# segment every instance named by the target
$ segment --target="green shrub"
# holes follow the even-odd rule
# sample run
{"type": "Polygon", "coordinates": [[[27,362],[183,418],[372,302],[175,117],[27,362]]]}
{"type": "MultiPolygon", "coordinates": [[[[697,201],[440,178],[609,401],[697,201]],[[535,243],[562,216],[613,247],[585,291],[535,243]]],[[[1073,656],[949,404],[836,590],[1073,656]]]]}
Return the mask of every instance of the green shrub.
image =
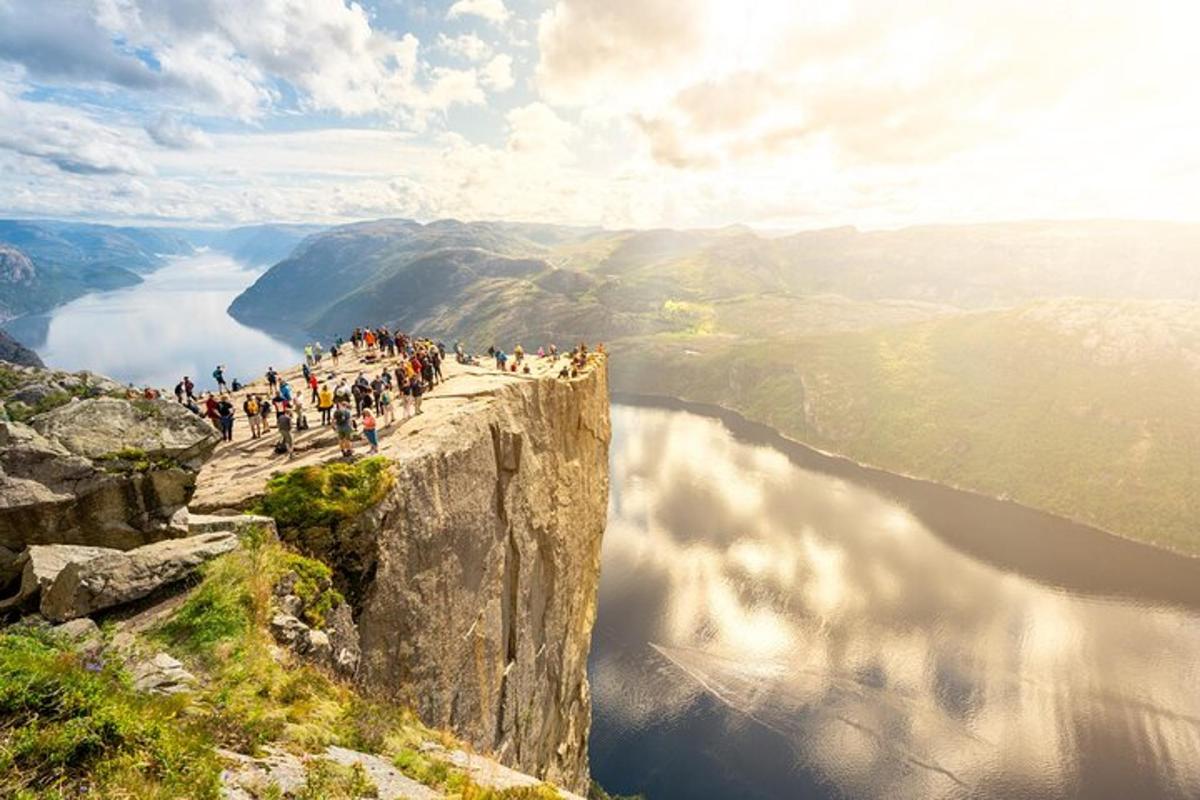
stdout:
{"type": "Polygon", "coordinates": [[[276,477],[268,483],[265,494],[258,507],[258,512],[273,517],[281,528],[301,528],[333,525],[340,521],[352,519],[383,500],[395,480],[387,458],[376,456],[351,464],[339,462],[300,468],[276,477]]]}
{"type": "Polygon", "coordinates": [[[292,591],[303,601],[305,608],[304,613],[305,621],[316,627],[324,627],[326,614],[345,600],[338,590],[331,588],[332,570],[321,561],[294,553],[288,552],[283,555],[279,569],[280,575],[289,571],[296,572],[298,579],[292,591]]]}
{"type": "Polygon", "coordinates": [[[99,796],[136,796],[140,798],[218,798],[220,766],[211,741],[202,728],[180,714],[187,700],[135,693],[127,677],[116,665],[89,664],[48,635],[19,628],[0,633],[0,797],[73,797],[89,788],[99,796]]]}

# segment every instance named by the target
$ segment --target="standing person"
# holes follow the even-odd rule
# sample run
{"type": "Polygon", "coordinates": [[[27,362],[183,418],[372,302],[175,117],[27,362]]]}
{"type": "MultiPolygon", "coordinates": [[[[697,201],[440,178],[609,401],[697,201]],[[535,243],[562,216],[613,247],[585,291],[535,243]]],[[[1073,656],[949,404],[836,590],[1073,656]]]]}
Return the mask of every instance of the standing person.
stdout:
{"type": "Polygon", "coordinates": [[[412,387],[413,380],[405,374],[400,380],[399,385],[404,406],[403,417],[405,420],[410,419],[414,415],[413,408],[414,401],[412,387]]]}
{"type": "Polygon", "coordinates": [[[262,431],[260,412],[257,395],[249,394],[243,404],[243,408],[251,431],[252,439],[256,439],[260,437],[262,431]]]}
{"type": "Polygon", "coordinates": [[[310,366],[314,364],[313,355],[313,349],[310,343],[304,346],[305,363],[305,367],[310,366]]]}
{"type": "Polygon", "coordinates": [[[290,404],[292,401],[294,396],[293,391],[289,383],[285,380],[283,380],[280,385],[279,394],[286,403],[290,404]]]}
{"type": "Polygon", "coordinates": [[[444,378],[441,365],[444,358],[444,351],[436,347],[431,354],[433,370],[437,383],[440,384],[444,382],[444,378]]]}
{"type": "Polygon", "coordinates": [[[311,402],[315,404],[319,402],[319,383],[315,373],[311,373],[308,377],[308,381],[311,391],[311,402]]]}
{"type": "Polygon", "coordinates": [[[217,384],[218,390],[222,393],[226,393],[228,389],[225,378],[224,372],[225,368],[224,365],[218,365],[213,371],[212,375],[217,384]]]}
{"type": "Polygon", "coordinates": [[[339,363],[339,356],[340,352],[339,345],[336,343],[330,346],[330,356],[331,356],[334,368],[336,369],[339,363]]]}
{"type": "Polygon", "coordinates": [[[184,401],[184,395],[185,389],[183,380],[181,380],[174,386],[174,394],[177,401],[182,404],[184,401]]]}
{"type": "Polygon", "coordinates": [[[515,347],[513,352],[515,360],[515,364],[518,365],[522,364],[525,354],[524,349],[519,342],[515,347]]]}
{"type": "Polygon", "coordinates": [[[221,429],[217,407],[217,399],[210,393],[205,394],[204,411],[204,415],[212,424],[217,430],[221,429]]]}
{"type": "Polygon", "coordinates": [[[232,442],[233,438],[233,429],[235,418],[235,410],[234,406],[230,401],[228,395],[222,395],[217,405],[217,409],[223,441],[232,442]]]}
{"type": "Polygon", "coordinates": [[[384,424],[394,424],[395,420],[392,393],[390,388],[384,386],[381,390],[378,396],[378,403],[380,412],[384,420],[384,424]]]}
{"type": "Polygon", "coordinates": [[[183,381],[186,398],[190,401],[194,403],[196,399],[195,394],[195,385],[188,376],[184,376],[183,381]]]}
{"type": "Polygon", "coordinates": [[[313,346],[313,353],[314,365],[319,365],[323,354],[323,349],[320,342],[316,341],[313,346]]]}
{"type": "Polygon", "coordinates": [[[353,417],[346,402],[339,402],[333,414],[333,421],[341,452],[344,457],[350,457],[354,454],[351,438],[353,434],[352,423],[353,417]]]}
{"type": "Polygon", "coordinates": [[[270,394],[273,395],[276,393],[278,380],[278,374],[273,367],[268,367],[266,374],[266,378],[268,382],[270,390],[270,394]]]}
{"type": "Polygon", "coordinates": [[[332,415],[332,411],[334,403],[333,394],[326,384],[320,387],[317,402],[317,406],[321,413],[321,424],[324,426],[330,424],[332,415]]]}
{"type": "Polygon", "coordinates": [[[363,409],[362,419],[362,423],[364,435],[370,445],[370,454],[374,454],[378,453],[378,436],[376,420],[370,408],[368,407],[363,409]]]}
{"type": "Polygon", "coordinates": [[[412,395],[414,407],[414,415],[419,415],[423,413],[421,409],[422,401],[422,396],[425,390],[422,379],[418,376],[413,378],[411,382],[412,386],[412,395]]]}
{"type": "Polygon", "coordinates": [[[294,444],[292,431],[293,423],[291,415],[288,409],[285,406],[282,413],[278,415],[276,421],[280,436],[279,448],[291,459],[294,455],[294,444]]]}
{"type": "Polygon", "coordinates": [[[257,397],[259,405],[260,427],[260,435],[265,434],[270,428],[270,414],[272,406],[266,397],[259,399],[257,397]]]}

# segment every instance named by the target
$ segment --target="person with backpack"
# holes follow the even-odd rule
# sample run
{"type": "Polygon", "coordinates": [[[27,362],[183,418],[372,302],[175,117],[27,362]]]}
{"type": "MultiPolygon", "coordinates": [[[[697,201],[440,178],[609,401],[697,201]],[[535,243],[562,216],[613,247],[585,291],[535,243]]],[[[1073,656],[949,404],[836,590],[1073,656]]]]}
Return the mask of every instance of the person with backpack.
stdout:
{"type": "Polygon", "coordinates": [[[182,404],[184,401],[184,397],[185,389],[183,380],[181,380],[174,386],[174,395],[178,403],[182,404]]]}
{"type": "Polygon", "coordinates": [[[276,452],[280,454],[286,453],[289,459],[293,458],[294,454],[293,425],[293,421],[290,413],[286,406],[276,419],[276,423],[280,434],[280,440],[276,447],[276,452]]]}
{"type": "Polygon", "coordinates": [[[336,369],[339,363],[339,358],[340,352],[339,345],[336,343],[330,346],[330,354],[333,364],[334,368],[336,369]]]}
{"type": "Polygon", "coordinates": [[[308,377],[308,383],[311,390],[311,402],[315,404],[319,402],[319,382],[315,373],[311,373],[308,377]]]}
{"type": "Polygon", "coordinates": [[[333,414],[333,421],[341,452],[343,457],[351,457],[353,453],[352,437],[353,433],[353,417],[346,402],[339,402],[333,414]]]}
{"type": "Polygon", "coordinates": [[[265,397],[258,400],[259,405],[260,425],[260,435],[266,433],[270,428],[270,415],[272,408],[272,404],[265,397]]]}
{"type": "Polygon", "coordinates": [[[394,424],[395,420],[391,389],[384,385],[377,397],[378,406],[385,425],[394,424]]]}
{"type": "Polygon", "coordinates": [[[269,384],[270,394],[274,395],[276,392],[278,380],[278,374],[273,367],[268,367],[266,374],[266,378],[269,384]]]}
{"type": "Polygon", "coordinates": [[[228,396],[223,394],[216,406],[223,441],[232,442],[233,438],[233,429],[235,418],[235,409],[228,396]]]}
{"type": "Polygon", "coordinates": [[[219,365],[213,370],[212,377],[216,381],[218,389],[221,393],[226,393],[228,389],[225,379],[224,370],[224,365],[219,365]]]}
{"type": "Polygon", "coordinates": [[[414,415],[419,415],[423,413],[421,409],[422,401],[422,397],[425,391],[425,387],[421,378],[418,376],[411,381],[412,387],[412,394],[414,409],[414,415]]]}
{"type": "Polygon", "coordinates": [[[243,406],[253,439],[259,438],[262,432],[262,428],[259,405],[257,395],[251,394],[244,400],[243,406]]]}

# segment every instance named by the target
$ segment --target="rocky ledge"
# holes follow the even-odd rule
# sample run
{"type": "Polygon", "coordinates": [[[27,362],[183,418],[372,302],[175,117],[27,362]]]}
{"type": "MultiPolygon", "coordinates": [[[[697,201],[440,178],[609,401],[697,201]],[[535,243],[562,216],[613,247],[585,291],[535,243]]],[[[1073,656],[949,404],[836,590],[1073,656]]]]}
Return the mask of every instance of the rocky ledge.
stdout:
{"type": "MultiPolygon", "coordinates": [[[[412,705],[426,724],[452,730],[476,748],[519,770],[580,792],[588,786],[587,745],[590,717],[587,663],[599,575],[599,552],[607,511],[609,418],[606,364],[601,357],[575,379],[558,378],[563,360],[530,359],[530,374],[502,373],[490,368],[446,363],[446,380],[426,396],[423,415],[380,428],[380,455],[388,461],[391,484],[378,501],[352,519],[293,527],[278,517],[282,539],[332,565],[351,604],[362,641],[357,680],[364,689],[412,705]]],[[[209,511],[251,508],[273,475],[292,469],[318,469],[341,461],[330,430],[316,424],[298,437],[293,461],[273,453],[271,437],[223,444],[201,473],[192,508],[209,511]]],[[[354,378],[362,366],[345,359],[337,374],[320,369],[322,378],[354,378]]]]}

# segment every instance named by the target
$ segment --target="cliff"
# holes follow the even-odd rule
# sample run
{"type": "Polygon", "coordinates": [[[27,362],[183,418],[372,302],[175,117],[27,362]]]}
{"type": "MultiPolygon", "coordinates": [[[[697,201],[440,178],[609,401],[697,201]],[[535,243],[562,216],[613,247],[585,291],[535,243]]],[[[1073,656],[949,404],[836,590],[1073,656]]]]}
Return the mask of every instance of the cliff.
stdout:
{"type": "MultiPolygon", "coordinates": [[[[380,501],[336,524],[280,526],[284,539],[329,561],[341,575],[341,586],[354,606],[363,651],[356,681],[369,692],[410,704],[426,724],[446,728],[507,765],[578,791],[588,786],[587,746],[590,706],[586,670],[599,574],[599,555],[608,502],[607,450],[610,435],[606,367],[601,364],[573,380],[557,379],[550,364],[536,364],[533,376],[502,374],[490,369],[447,364],[447,381],[426,397],[424,415],[382,430],[381,454],[390,461],[393,479],[380,501]]],[[[249,507],[262,495],[272,471],[284,465],[265,439],[222,447],[200,475],[193,511],[249,507]]],[[[317,427],[298,438],[297,459],[287,467],[316,467],[336,455],[328,430],[317,427]]]]}

